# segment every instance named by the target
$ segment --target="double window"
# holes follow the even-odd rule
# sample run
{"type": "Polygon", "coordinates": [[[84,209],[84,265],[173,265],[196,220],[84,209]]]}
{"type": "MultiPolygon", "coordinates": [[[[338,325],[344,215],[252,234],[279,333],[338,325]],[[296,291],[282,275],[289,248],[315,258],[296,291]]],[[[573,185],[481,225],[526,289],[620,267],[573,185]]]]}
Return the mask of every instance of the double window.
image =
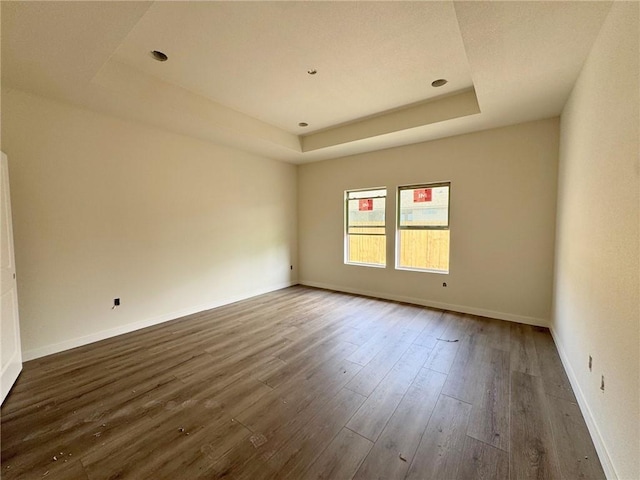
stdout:
{"type": "MultiPolygon", "coordinates": [[[[450,183],[435,183],[399,187],[397,191],[396,242],[396,269],[413,270],[440,273],[449,273],[449,238],[450,183]]],[[[385,267],[386,261],[385,207],[386,198],[386,188],[346,191],[346,218],[345,263],[385,267]]]]}

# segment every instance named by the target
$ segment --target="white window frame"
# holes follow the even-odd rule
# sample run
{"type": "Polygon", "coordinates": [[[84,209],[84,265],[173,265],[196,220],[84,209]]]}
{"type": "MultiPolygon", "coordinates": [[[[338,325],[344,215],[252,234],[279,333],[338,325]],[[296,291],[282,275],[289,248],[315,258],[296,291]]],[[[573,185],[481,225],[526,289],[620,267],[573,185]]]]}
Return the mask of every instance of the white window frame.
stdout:
{"type": "Polygon", "coordinates": [[[348,265],[369,267],[376,268],[386,268],[387,266],[386,251],[385,254],[385,260],[384,264],[356,262],[349,261],[349,239],[350,235],[366,235],[381,236],[385,237],[385,244],[386,246],[388,241],[386,228],[387,214],[386,201],[388,194],[388,188],[383,186],[384,187],[378,187],[354,189],[345,190],[344,199],[344,264],[348,265]],[[369,196],[363,198],[383,198],[385,207],[384,214],[384,221],[385,225],[382,228],[385,233],[379,234],[349,234],[349,201],[354,199],[349,197],[349,193],[360,192],[372,192],[379,191],[384,189],[385,195],[369,196]]]}
{"type": "Polygon", "coordinates": [[[401,230],[448,230],[450,233],[451,201],[451,181],[406,185],[398,186],[396,192],[396,220],[395,251],[395,270],[412,271],[426,273],[432,273],[444,275],[448,275],[451,270],[450,260],[451,258],[451,245],[449,242],[449,269],[446,271],[426,268],[410,267],[400,266],[401,248],[400,236],[401,230]],[[401,226],[401,191],[406,190],[425,189],[441,187],[448,187],[447,222],[447,226],[401,226]]]}

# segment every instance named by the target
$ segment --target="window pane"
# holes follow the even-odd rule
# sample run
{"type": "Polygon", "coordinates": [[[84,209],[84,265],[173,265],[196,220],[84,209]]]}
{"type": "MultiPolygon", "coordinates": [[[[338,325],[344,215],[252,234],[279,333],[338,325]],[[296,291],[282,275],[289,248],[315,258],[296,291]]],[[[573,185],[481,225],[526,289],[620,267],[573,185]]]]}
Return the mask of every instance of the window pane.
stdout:
{"type": "Polygon", "coordinates": [[[449,220],[449,186],[445,186],[429,187],[425,187],[402,189],[399,191],[400,195],[400,212],[399,224],[402,228],[404,226],[431,227],[448,227],[449,220]]]}
{"type": "Polygon", "coordinates": [[[398,267],[403,268],[407,268],[424,269],[445,272],[449,272],[449,230],[437,230],[421,229],[413,230],[401,229],[399,232],[399,252],[398,267]]]}
{"type": "Polygon", "coordinates": [[[385,218],[386,189],[371,189],[371,190],[346,191],[346,224],[345,262],[350,263],[381,266],[386,266],[386,241],[385,218]]]}
{"type": "Polygon", "coordinates": [[[347,192],[347,198],[350,199],[364,198],[375,197],[382,197],[386,196],[386,189],[379,189],[377,190],[367,190],[351,191],[347,192]]]}
{"type": "Polygon", "coordinates": [[[383,235],[348,235],[348,257],[347,261],[350,263],[359,263],[385,266],[386,262],[386,237],[383,235]]]}
{"type": "Polygon", "coordinates": [[[348,233],[373,233],[384,234],[385,220],[385,198],[360,197],[362,198],[348,200],[348,233]],[[366,227],[367,231],[363,231],[363,227],[366,227]]]}

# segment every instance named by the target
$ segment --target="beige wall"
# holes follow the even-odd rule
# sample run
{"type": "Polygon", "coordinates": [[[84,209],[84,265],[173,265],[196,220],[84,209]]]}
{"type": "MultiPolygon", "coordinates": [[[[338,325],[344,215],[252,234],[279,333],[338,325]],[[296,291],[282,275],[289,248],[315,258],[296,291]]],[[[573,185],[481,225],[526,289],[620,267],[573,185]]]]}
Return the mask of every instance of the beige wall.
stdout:
{"type": "Polygon", "coordinates": [[[523,322],[546,325],[550,316],[553,266],[559,119],[550,119],[355,156],[302,165],[298,173],[299,207],[298,211],[300,256],[301,262],[300,283],[363,293],[523,322]],[[398,185],[451,180],[451,253],[450,274],[446,275],[395,270],[393,245],[394,231],[395,191],[398,185]],[[387,210],[387,269],[347,265],[343,264],[344,214],[344,190],[382,186],[388,187],[387,210]]]}
{"type": "Polygon", "coordinates": [[[190,138],[128,122],[12,90],[2,90],[2,149],[9,157],[23,351],[28,359],[296,283],[297,262],[296,213],[296,167],[190,138]],[[112,301],[119,296],[123,305],[112,311],[112,301]]]}
{"type": "Polygon", "coordinates": [[[562,114],[554,304],[552,327],[555,339],[609,478],[640,479],[640,354],[640,332],[639,171],[639,56],[638,3],[614,2],[611,11],[593,48],[562,114]],[[587,369],[589,355],[593,355],[593,373],[587,369]],[[600,391],[600,377],[605,374],[605,392],[600,391]]]}

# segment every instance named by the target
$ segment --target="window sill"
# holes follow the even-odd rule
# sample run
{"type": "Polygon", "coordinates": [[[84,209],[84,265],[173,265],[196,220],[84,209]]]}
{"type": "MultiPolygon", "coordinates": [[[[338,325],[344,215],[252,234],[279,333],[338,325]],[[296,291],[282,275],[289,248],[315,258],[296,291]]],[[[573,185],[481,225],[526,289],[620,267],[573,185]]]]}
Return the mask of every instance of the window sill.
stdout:
{"type": "Polygon", "coordinates": [[[424,273],[430,273],[444,275],[448,275],[449,271],[436,270],[430,269],[413,268],[409,267],[400,267],[396,266],[395,269],[397,270],[406,271],[410,271],[424,273]]]}
{"type": "Polygon", "coordinates": [[[375,268],[385,269],[387,265],[372,264],[362,263],[348,262],[344,262],[345,265],[366,267],[375,268]]]}

